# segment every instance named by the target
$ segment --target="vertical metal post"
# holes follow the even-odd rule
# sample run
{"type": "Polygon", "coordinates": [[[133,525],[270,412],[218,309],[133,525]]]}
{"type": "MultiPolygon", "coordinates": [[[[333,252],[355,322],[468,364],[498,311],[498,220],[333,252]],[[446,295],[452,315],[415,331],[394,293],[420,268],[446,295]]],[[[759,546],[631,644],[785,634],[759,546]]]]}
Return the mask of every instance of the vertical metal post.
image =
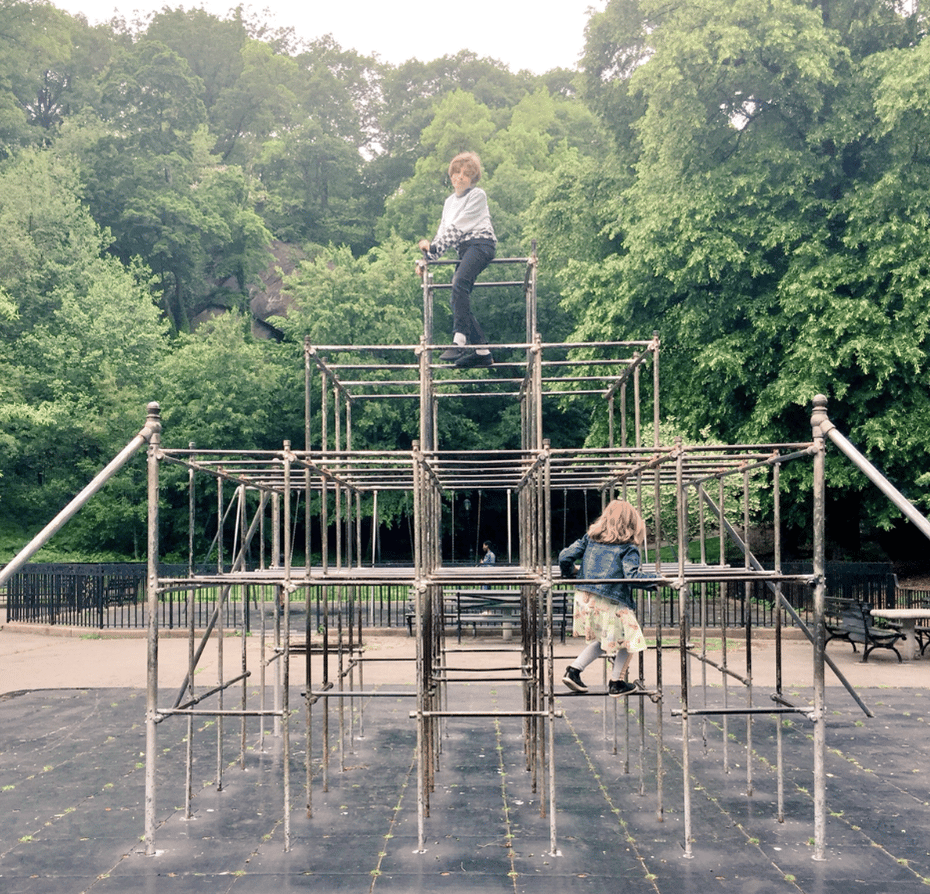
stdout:
{"type": "MultiPolygon", "coordinates": [[[[312,651],[311,634],[313,627],[311,620],[312,600],[313,589],[307,585],[305,589],[305,638],[306,644],[304,714],[305,728],[304,779],[306,817],[311,818],[313,814],[312,791],[312,749],[313,745],[312,724],[312,651]]],[[[312,476],[309,463],[312,446],[311,429],[312,407],[311,403],[312,387],[312,379],[310,357],[310,341],[308,336],[305,340],[304,362],[305,384],[305,402],[304,447],[306,463],[304,469],[304,484],[305,502],[304,507],[305,531],[304,542],[305,564],[305,576],[309,578],[312,565],[312,509],[311,505],[312,487],[312,476]]]]}
{"type": "MultiPolygon", "coordinates": [[[[688,589],[683,585],[679,590],[679,644],[681,681],[682,723],[684,846],[684,857],[692,858],[690,734],[689,706],[690,700],[690,687],[687,645],[689,637],[688,620],[688,589]]],[[[687,508],[684,497],[683,471],[684,455],[680,439],[676,439],[676,495],[678,539],[678,579],[683,580],[685,572],[685,561],[688,549],[687,526],[687,508]]],[[[662,776],[660,760],[657,774],[660,780],[662,776]]],[[[657,643],[657,647],[661,654],[661,643],[657,643]]],[[[661,745],[658,750],[660,756],[662,751],[661,745]]]]}
{"type": "MultiPolygon", "coordinates": [[[[774,548],[774,570],[776,574],[781,574],[781,543],[780,474],[781,462],[775,462],[773,470],[774,548]]],[[[781,718],[776,714],[776,763],[777,785],[777,820],[780,824],[785,822],[784,802],[783,724],[781,718]]],[[[776,694],[781,696],[783,683],[782,676],[782,615],[783,611],[780,600],[776,600],[775,609],[776,638],[775,642],[776,658],[775,662],[776,682],[776,694]]]]}
{"type": "Polygon", "coordinates": [[[509,487],[506,492],[507,498],[507,541],[508,563],[512,563],[513,544],[512,517],[512,505],[513,491],[509,487]]]}
{"type": "MultiPolygon", "coordinates": [[[[194,732],[193,715],[188,715],[186,722],[187,728],[185,754],[185,818],[189,820],[192,816],[193,782],[193,744],[194,732]]],[[[193,464],[188,469],[189,506],[188,519],[188,576],[193,579],[194,571],[195,488],[196,478],[193,464]]],[[[188,668],[194,668],[195,636],[195,591],[192,586],[187,589],[186,618],[188,629],[188,668]]],[[[194,694],[194,674],[188,674],[188,694],[192,699],[194,694]]],[[[195,442],[189,442],[189,449],[193,451],[195,442]]]]}
{"type": "MultiPolygon", "coordinates": [[[[343,566],[343,527],[342,504],[342,486],[338,478],[334,483],[333,489],[334,493],[334,520],[336,568],[340,570],[343,566]]],[[[340,406],[340,396],[339,391],[334,385],[333,390],[334,418],[334,445],[337,467],[341,469],[339,458],[342,448],[342,420],[340,406]]]]}
{"type": "Polygon", "coordinates": [[[283,506],[284,548],[283,625],[282,636],[283,654],[280,660],[283,664],[281,691],[283,784],[284,790],[283,807],[284,843],[286,852],[290,850],[290,721],[289,698],[290,666],[290,605],[292,592],[291,573],[292,566],[291,539],[289,535],[291,522],[291,470],[293,459],[290,440],[284,440],[283,447],[284,482],[283,506]]]}
{"type": "MultiPolygon", "coordinates": [[[[728,624],[728,585],[725,581],[720,584],[722,671],[723,703],[726,709],[729,705],[729,686],[727,638],[728,624]]],[[[724,516],[725,496],[724,480],[722,476],[719,480],[719,492],[718,519],[720,542],[719,566],[725,566],[725,520],[724,516]]],[[[722,719],[722,753],[724,772],[729,774],[729,747],[728,716],[725,712],[722,719]]]]}
{"type": "MultiPolygon", "coordinates": [[[[223,647],[224,643],[224,621],[225,599],[221,598],[220,593],[224,596],[228,593],[228,586],[219,591],[217,598],[216,617],[217,641],[218,707],[222,712],[224,705],[223,669],[224,661],[223,647]]],[[[217,509],[218,521],[217,544],[217,574],[223,574],[223,528],[224,506],[223,478],[217,477],[217,509]]],[[[217,792],[223,790],[223,744],[224,720],[222,714],[216,717],[216,763],[215,780],[217,792]]]]}
{"type": "Polygon", "coordinates": [[[546,683],[547,693],[547,740],[550,835],[550,854],[558,855],[556,823],[555,757],[554,753],[555,723],[554,671],[553,616],[552,598],[553,594],[552,569],[552,533],[551,524],[552,510],[551,487],[551,446],[548,439],[544,442],[545,462],[543,471],[544,477],[543,547],[544,565],[544,576],[546,583],[546,601],[545,646],[548,671],[546,683]]]}
{"type": "MultiPolygon", "coordinates": [[[[329,565],[328,505],[328,480],[324,474],[321,478],[321,506],[320,517],[321,539],[321,564],[322,572],[326,575],[329,565]]],[[[322,462],[327,464],[328,440],[328,390],[325,376],[321,376],[321,446],[322,462]]]]}
{"type": "MultiPolygon", "coordinates": [[[[280,494],[275,491],[272,495],[271,508],[271,538],[272,540],[271,547],[270,568],[279,568],[281,563],[281,536],[280,513],[280,494]]],[[[275,606],[278,604],[276,599],[275,606]]]]}
{"type": "Polygon", "coordinates": [[[430,352],[426,347],[426,338],[424,334],[421,338],[420,347],[417,356],[419,371],[419,443],[428,450],[434,447],[429,436],[429,431],[432,418],[431,409],[429,403],[429,390],[428,385],[430,373],[430,352]]]}
{"type": "MultiPolygon", "coordinates": [[[[752,583],[747,580],[744,584],[744,619],[746,658],[747,704],[750,710],[753,706],[752,647],[752,634],[751,601],[752,583]]],[[[749,471],[744,469],[743,474],[743,535],[745,547],[744,552],[744,567],[748,570],[750,566],[749,525],[749,471]]],[[[753,778],[753,716],[750,712],[746,717],[746,794],[751,797],[754,789],[753,778]]]]}
{"type": "Polygon", "coordinates": [[[826,776],[825,765],[826,746],[825,725],[825,679],[824,666],[825,634],[824,630],[825,570],[825,441],[823,427],[828,421],[826,413],[827,399],[823,394],[813,397],[813,409],[811,421],[813,438],[813,538],[814,543],[813,570],[816,582],[814,588],[814,676],[814,824],[815,840],[813,860],[825,860],[825,780],[826,776]]]}
{"type": "Polygon", "coordinates": [[[147,524],[148,529],[147,558],[147,607],[148,611],[147,640],[146,745],[145,790],[145,818],[144,839],[146,856],[155,855],[155,830],[157,738],[156,734],[158,682],[158,588],[159,538],[159,489],[160,437],[161,432],[160,409],[158,403],[149,403],[147,425],[150,431],[147,455],[147,489],[148,493],[147,524]]]}
{"type": "Polygon", "coordinates": [[[378,489],[374,489],[373,493],[372,504],[371,542],[371,565],[375,566],[377,559],[377,534],[379,522],[378,502],[379,494],[378,489]]]}
{"type": "Polygon", "coordinates": [[[424,265],[422,276],[423,294],[423,311],[424,337],[427,343],[432,343],[433,335],[433,303],[432,274],[429,267],[424,265]]]}
{"type": "Polygon", "coordinates": [[[653,340],[651,346],[653,361],[653,423],[655,436],[656,446],[658,446],[660,425],[659,374],[659,335],[658,331],[653,331],[653,340]]]}
{"type": "MultiPolygon", "coordinates": [[[[305,406],[304,443],[305,459],[309,460],[311,449],[311,408],[312,380],[308,337],[305,341],[304,363],[305,367],[305,406]]],[[[309,576],[311,566],[312,545],[311,528],[312,511],[311,502],[312,476],[309,465],[305,465],[304,476],[305,506],[305,526],[304,547],[306,571],[309,576]]],[[[308,588],[306,597],[308,625],[310,614],[310,591],[308,588]]],[[[307,662],[309,668],[309,651],[307,662]]]]}

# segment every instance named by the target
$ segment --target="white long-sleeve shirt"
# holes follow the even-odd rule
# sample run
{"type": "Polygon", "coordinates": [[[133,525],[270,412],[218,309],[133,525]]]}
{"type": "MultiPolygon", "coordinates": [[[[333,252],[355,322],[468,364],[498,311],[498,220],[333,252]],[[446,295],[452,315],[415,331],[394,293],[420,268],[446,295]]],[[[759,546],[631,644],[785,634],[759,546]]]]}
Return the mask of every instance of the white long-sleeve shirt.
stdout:
{"type": "Polygon", "coordinates": [[[472,240],[487,240],[496,244],[497,240],[490,218],[487,196],[483,189],[473,186],[460,196],[454,193],[447,198],[444,204],[440,225],[427,253],[431,260],[439,259],[450,247],[458,248],[462,243],[472,240]]]}

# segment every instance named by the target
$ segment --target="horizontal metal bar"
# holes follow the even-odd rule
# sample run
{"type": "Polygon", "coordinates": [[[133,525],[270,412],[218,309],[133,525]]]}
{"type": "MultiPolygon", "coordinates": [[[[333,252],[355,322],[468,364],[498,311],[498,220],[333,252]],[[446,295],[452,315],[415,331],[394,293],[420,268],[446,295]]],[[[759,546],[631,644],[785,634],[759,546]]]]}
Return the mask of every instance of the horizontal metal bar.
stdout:
{"type": "MultiPolygon", "coordinates": [[[[529,264],[533,259],[529,257],[514,257],[510,258],[495,258],[490,261],[490,265],[513,264],[519,263],[522,264],[529,264]]],[[[460,264],[460,259],[442,258],[435,259],[425,259],[426,266],[451,266],[460,264]]]]}
{"type": "MultiPolygon", "coordinates": [[[[525,282],[523,279],[519,281],[489,281],[475,282],[472,288],[506,287],[507,286],[524,286],[525,282]]],[[[431,283],[429,287],[433,290],[452,290],[452,283],[431,283]]]]}
{"type": "MultiPolygon", "coordinates": [[[[544,717],[550,716],[548,711],[526,711],[512,712],[490,711],[485,712],[479,711],[423,711],[421,716],[428,717],[486,717],[499,718],[544,717]]],[[[556,711],[552,713],[556,717],[564,716],[562,711],[556,711]]],[[[409,717],[414,718],[418,717],[418,712],[410,712],[409,717]]]]}
{"type": "Polygon", "coordinates": [[[294,710],[288,711],[268,709],[264,710],[256,709],[236,710],[232,709],[220,710],[208,710],[186,709],[176,708],[178,709],[157,709],[155,718],[156,722],[161,722],[173,715],[194,716],[219,717],[285,717],[294,710]]]}
{"type": "Polygon", "coordinates": [[[796,713],[808,715],[813,712],[813,708],[787,707],[762,707],[758,708],[713,708],[689,709],[685,711],[681,709],[672,709],[670,713],[674,716],[680,717],[685,715],[690,716],[740,715],[775,714],[796,713]]]}
{"type": "Polygon", "coordinates": [[[450,678],[439,676],[434,674],[432,678],[444,683],[479,682],[483,683],[490,682],[528,682],[536,679],[531,675],[525,675],[505,677],[481,677],[476,679],[472,677],[450,678]]]}
{"type": "Polygon", "coordinates": [[[331,689],[318,691],[314,690],[304,694],[306,696],[311,696],[315,699],[326,698],[335,698],[339,697],[348,698],[388,698],[417,697],[417,691],[376,691],[354,690],[339,690],[331,689]]]}

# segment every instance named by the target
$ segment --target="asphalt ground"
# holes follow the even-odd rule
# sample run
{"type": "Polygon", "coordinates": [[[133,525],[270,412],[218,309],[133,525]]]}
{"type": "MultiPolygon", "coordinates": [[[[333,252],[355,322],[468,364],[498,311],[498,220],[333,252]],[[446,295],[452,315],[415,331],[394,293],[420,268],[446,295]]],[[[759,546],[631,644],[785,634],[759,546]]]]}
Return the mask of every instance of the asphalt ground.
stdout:
{"type": "MultiPolygon", "coordinates": [[[[183,817],[186,722],[176,718],[158,725],[156,855],[146,856],[143,848],[146,648],[145,639],[39,635],[6,626],[0,632],[0,885],[3,894],[99,892],[250,892],[287,891],[456,892],[803,892],[813,894],[889,894],[928,890],[930,879],[930,656],[899,664],[893,653],[875,652],[864,665],[847,644],[830,643],[828,652],[875,717],[868,717],[828,671],[826,855],[814,860],[812,724],[802,715],[757,714],[748,730],[745,716],[691,717],[689,730],[692,847],[685,848],[683,741],[678,653],[663,651],[661,702],[560,694],[555,724],[556,852],[552,853],[551,813],[525,764],[521,721],[505,717],[461,717],[447,721],[421,853],[418,830],[414,707],[415,641],[407,636],[369,636],[365,647],[364,690],[398,695],[330,702],[328,791],[321,781],[321,707],[314,709],[312,816],[307,816],[303,786],[303,710],[292,721],[290,849],[284,843],[281,739],[254,720],[226,720],[220,748],[214,720],[198,718],[194,736],[193,818],[183,817]],[[783,821],[778,818],[777,730],[784,760],[783,821]]],[[[449,704],[457,710],[520,710],[520,686],[473,677],[450,686],[449,704]]],[[[794,704],[811,704],[812,649],[794,639],[783,644],[782,691],[794,704]]],[[[188,647],[185,639],[162,637],[159,644],[161,699],[171,698],[184,678],[188,647]]],[[[774,642],[763,638],[752,643],[753,704],[770,705],[775,682],[774,642]]],[[[466,640],[450,660],[473,669],[515,658],[490,651],[505,643],[483,638],[466,640]]],[[[709,686],[691,689],[691,707],[720,705],[725,695],[718,675],[708,670],[709,686]]],[[[738,638],[726,642],[729,667],[744,673],[746,649],[738,638]]],[[[230,675],[241,662],[241,641],[227,637],[222,655],[230,675]]],[[[217,678],[218,654],[207,649],[198,686],[217,678]]],[[[558,677],[580,646],[571,640],[556,646],[558,677]]],[[[643,676],[648,687],[656,680],[655,653],[650,651],[643,676]]],[[[740,684],[728,684],[728,705],[745,703],[740,684]]],[[[601,689],[600,671],[593,667],[584,674],[593,691],[601,689]]],[[[244,644],[252,667],[260,645],[253,637],[244,644]]],[[[291,687],[291,706],[302,706],[301,687],[291,687]]],[[[303,656],[292,658],[294,676],[302,677],[303,656]]],[[[692,662],[692,681],[700,684],[701,670],[692,662]]]]}

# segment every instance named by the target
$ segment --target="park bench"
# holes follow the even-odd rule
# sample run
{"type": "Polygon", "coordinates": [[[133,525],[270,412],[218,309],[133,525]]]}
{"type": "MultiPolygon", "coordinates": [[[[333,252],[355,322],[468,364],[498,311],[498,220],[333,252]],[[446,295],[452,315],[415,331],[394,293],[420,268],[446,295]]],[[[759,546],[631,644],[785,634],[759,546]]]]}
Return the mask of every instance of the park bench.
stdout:
{"type": "Polygon", "coordinates": [[[825,644],[835,639],[850,643],[857,653],[856,643],[864,645],[863,662],[867,661],[869,653],[877,648],[886,648],[894,651],[900,663],[903,659],[896,647],[896,643],[904,639],[903,634],[891,627],[876,626],[870,612],[872,608],[871,604],[852,599],[832,598],[828,597],[825,601],[824,619],[826,634],[825,644]]]}
{"type": "Polygon", "coordinates": [[[145,579],[137,576],[131,577],[110,576],[105,581],[103,588],[103,605],[122,605],[128,603],[135,603],[138,599],[145,579]]]}
{"type": "Polygon", "coordinates": [[[920,650],[921,656],[930,644],[930,625],[926,625],[918,624],[915,629],[915,632],[920,650]]]}
{"type": "MultiPolygon", "coordinates": [[[[446,628],[455,630],[459,642],[461,642],[463,628],[471,627],[473,636],[477,636],[479,629],[519,630],[521,618],[521,591],[517,589],[477,589],[462,588],[448,590],[443,605],[446,628]]],[[[560,639],[564,642],[567,624],[571,620],[573,608],[573,594],[569,591],[553,591],[553,631],[559,631],[560,639]]],[[[408,631],[412,636],[415,614],[411,605],[406,614],[408,631]]]]}
{"type": "Polygon", "coordinates": [[[500,626],[502,630],[513,629],[515,621],[519,628],[521,609],[521,590],[459,589],[454,591],[451,616],[454,620],[458,641],[461,642],[463,625],[471,625],[473,635],[477,636],[478,627],[496,627],[500,626]]]}

